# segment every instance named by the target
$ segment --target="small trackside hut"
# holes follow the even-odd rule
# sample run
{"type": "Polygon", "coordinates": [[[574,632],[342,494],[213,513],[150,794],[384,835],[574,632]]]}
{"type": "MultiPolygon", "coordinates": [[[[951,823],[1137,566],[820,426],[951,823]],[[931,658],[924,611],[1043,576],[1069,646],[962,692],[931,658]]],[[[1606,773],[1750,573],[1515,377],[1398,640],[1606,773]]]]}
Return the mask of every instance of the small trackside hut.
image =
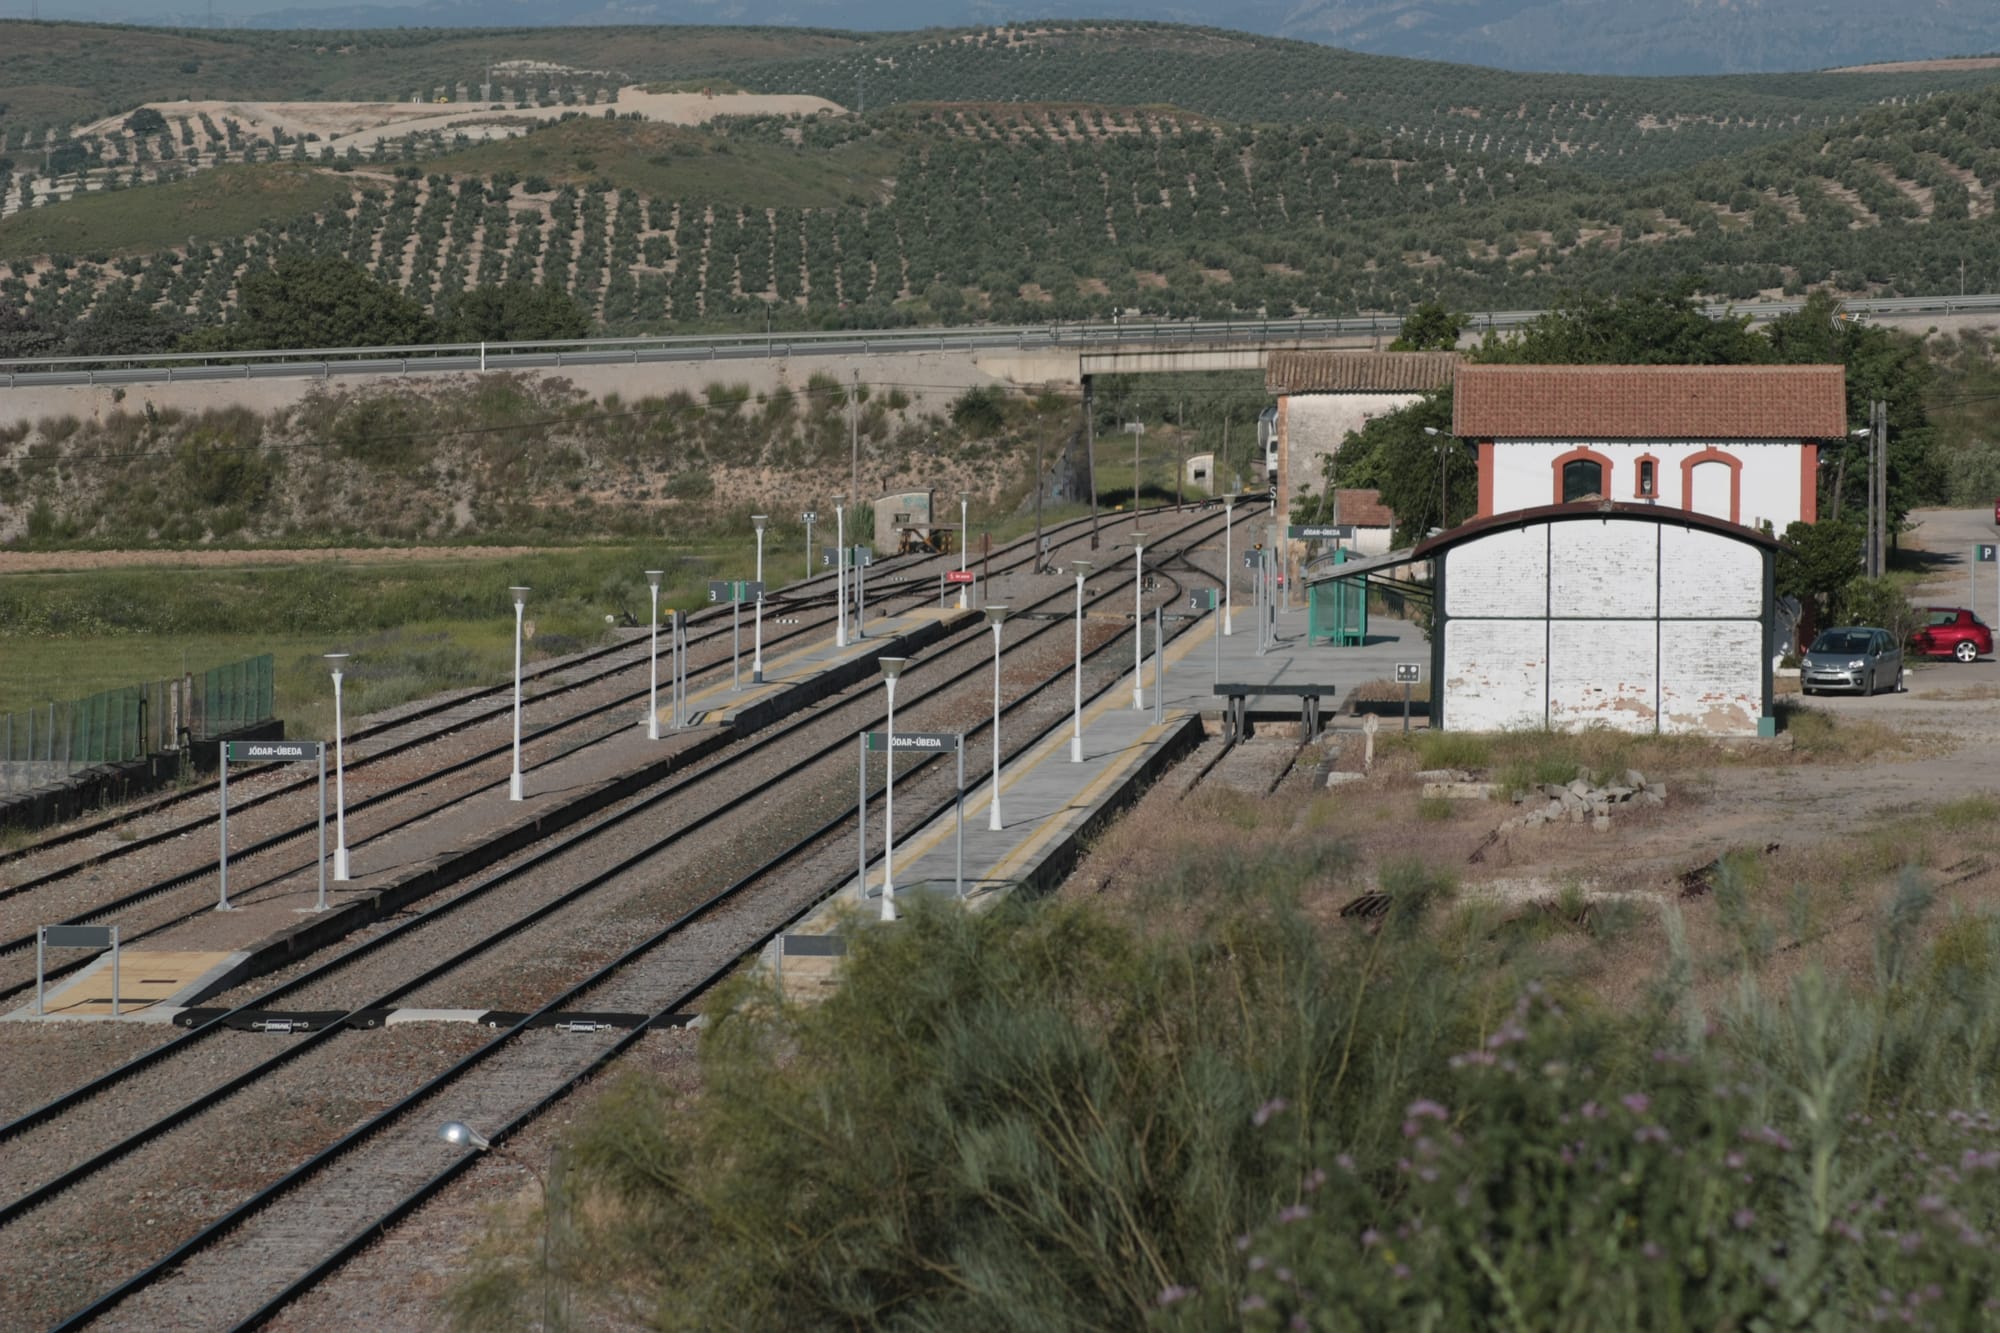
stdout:
{"type": "Polygon", "coordinates": [[[1772,734],[1772,663],[1768,652],[1775,609],[1775,538],[1724,519],[1664,506],[1598,502],[1526,509],[1475,520],[1420,544],[1412,555],[1433,561],[1432,726],[1463,731],[1539,728],[1567,730],[1599,725],[1624,731],[1739,736],[1772,734]]]}

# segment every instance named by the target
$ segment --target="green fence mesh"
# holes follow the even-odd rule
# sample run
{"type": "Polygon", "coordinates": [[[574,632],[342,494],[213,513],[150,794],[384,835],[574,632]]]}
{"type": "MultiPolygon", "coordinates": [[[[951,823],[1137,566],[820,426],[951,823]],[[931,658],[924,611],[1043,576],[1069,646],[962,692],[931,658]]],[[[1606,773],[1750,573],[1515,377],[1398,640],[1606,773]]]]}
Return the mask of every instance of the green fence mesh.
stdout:
{"type": "Polygon", "coordinates": [[[0,790],[18,790],[57,780],[78,769],[140,757],[178,747],[184,732],[193,739],[208,739],[274,716],[274,658],[269,654],[209,670],[196,677],[169,679],[111,689],[77,700],[50,703],[0,716],[0,790]]]}

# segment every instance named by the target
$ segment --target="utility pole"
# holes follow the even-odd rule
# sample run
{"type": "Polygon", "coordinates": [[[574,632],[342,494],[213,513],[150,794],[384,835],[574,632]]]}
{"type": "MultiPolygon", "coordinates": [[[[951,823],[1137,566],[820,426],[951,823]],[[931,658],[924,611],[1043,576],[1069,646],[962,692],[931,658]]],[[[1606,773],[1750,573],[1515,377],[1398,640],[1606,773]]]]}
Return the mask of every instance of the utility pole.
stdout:
{"type": "Polygon", "coordinates": [[[1043,560],[1043,495],[1046,488],[1046,474],[1044,468],[1044,457],[1047,428],[1045,424],[1037,436],[1037,459],[1035,479],[1035,498],[1036,532],[1034,568],[1037,573],[1041,571],[1043,560]]]}
{"type": "Polygon", "coordinates": [[[1177,413],[1177,468],[1175,492],[1176,496],[1176,513],[1182,509],[1184,502],[1184,485],[1186,472],[1185,401],[1183,397],[1179,402],[1177,413]]]}
{"type": "Polygon", "coordinates": [[[850,394],[848,403],[850,426],[851,472],[850,492],[855,498],[858,505],[861,501],[861,494],[858,484],[858,370],[853,375],[854,389],[850,394]]]}
{"type": "Polygon", "coordinates": [[[1094,385],[1092,376],[1083,376],[1083,410],[1084,420],[1083,443],[1086,455],[1086,481],[1089,497],[1091,524],[1090,549],[1096,551],[1099,546],[1097,495],[1094,476],[1094,385]]]}
{"type": "Polygon", "coordinates": [[[1886,400],[1876,400],[1873,405],[1874,421],[1875,471],[1873,475],[1874,494],[1876,498],[1873,537],[1874,564],[1871,573],[1871,577],[1882,577],[1886,571],[1887,521],[1888,496],[1887,407],[1886,400]]]}

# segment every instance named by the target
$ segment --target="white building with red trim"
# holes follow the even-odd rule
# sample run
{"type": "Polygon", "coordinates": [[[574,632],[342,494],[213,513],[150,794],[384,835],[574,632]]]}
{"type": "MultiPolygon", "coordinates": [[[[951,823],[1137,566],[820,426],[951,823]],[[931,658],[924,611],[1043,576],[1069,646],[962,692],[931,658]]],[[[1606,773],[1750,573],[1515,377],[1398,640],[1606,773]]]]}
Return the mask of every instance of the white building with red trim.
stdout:
{"type": "Polygon", "coordinates": [[[1454,378],[1454,432],[1478,449],[1479,485],[1477,518],[1590,499],[1661,506],[1781,533],[1794,521],[1816,522],[1819,443],[1840,440],[1847,432],[1844,368],[1838,365],[1780,366],[1648,366],[1460,365],[1454,378]]]}

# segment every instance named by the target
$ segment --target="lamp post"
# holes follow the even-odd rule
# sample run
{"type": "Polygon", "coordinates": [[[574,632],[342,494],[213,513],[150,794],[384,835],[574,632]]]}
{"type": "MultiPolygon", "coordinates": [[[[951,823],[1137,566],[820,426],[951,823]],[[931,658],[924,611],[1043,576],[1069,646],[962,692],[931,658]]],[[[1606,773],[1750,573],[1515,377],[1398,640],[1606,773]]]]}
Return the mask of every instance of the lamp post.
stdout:
{"type": "Polygon", "coordinates": [[[523,586],[512,586],[509,590],[513,596],[515,615],[515,633],[512,768],[509,783],[509,800],[518,802],[525,799],[521,763],[523,626],[525,600],[531,588],[523,586]]]}
{"type": "MultiPolygon", "coordinates": [[[[528,1170],[536,1180],[541,1193],[543,1217],[541,1259],[543,1309],[542,1328],[551,1330],[557,1326],[551,1298],[550,1269],[549,1256],[551,1198],[547,1178],[526,1159],[515,1157],[514,1161],[528,1170]]],[[[489,1152],[494,1146],[485,1136],[461,1121],[448,1121],[438,1128],[438,1138],[455,1147],[468,1147],[480,1153],[489,1152]]]]}
{"type": "Polygon", "coordinates": [[[1233,506],[1238,498],[1237,492],[1224,493],[1223,499],[1225,506],[1225,556],[1223,576],[1223,602],[1222,635],[1233,636],[1233,621],[1231,605],[1233,586],[1233,506]]]}
{"type": "Polygon", "coordinates": [[[338,882],[349,881],[349,859],[345,836],[344,809],[344,736],[342,699],[343,663],[350,655],[346,653],[336,652],[323,655],[331,664],[335,709],[336,843],[334,858],[333,879],[338,882]]]}
{"type": "Polygon", "coordinates": [[[660,585],[663,574],[663,570],[646,570],[645,574],[649,585],[651,602],[649,652],[649,703],[647,723],[647,732],[649,741],[657,741],[660,737],[657,703],[657,645],[659,622],[658,609],[660,585]]]}
{"type": "Polygon", "coordinates": [[[837,545],[835,554],[837,615],[836,648],[847,647],[846,592],[845,572],[847,553],[844,534],[844,511],[845,495],[832,496],[837,525],[837,545]]]}
{"type": "Polygon", "coordinates": [[[1094,565],[1089,560],[1071,561],[1076,581],[1075,658],[1073,677],[1073,730],[1070,749],[1071,762],[1080,763],[1083,759],[1081,729],[1081,649],[1085,580],[1094,565]]]}
{"type": "Polygon", "coordinates": [[[1001,721],[1001,651],[1002,627],[1010,609],[1006,606],[989,604],[984,610],[993,634],[994,660],[994,678],[992,752],[992,788],[989,812],[989,831],[999,831],[1003,828],[1000,807],[1000,779],[1001,757],[1000,725],[1001,721]]]}
{"type": "Polygon", "coordinates": [[[1423,433],[1434,439],[1439,463],[1440,483],[1440,514],[1438,524],[1441,531],[1449,526],[1448,518],[1446,453],[1444,445],[1444,435],[1438,428],[1430,426],[1422,426],[1423,433]]]}
{"type": "Polygon", "coordinates": [[[764,535],[768,519],[767,515],[753,515],[752,520],[756,535],[757,554],[756,561],[756,589],[754,609],[753,652],[753,684],[763,684],[763,661],[761,653],[761,610],[763,599],[763,557],[764,535]]]}
{"type": "Polygon", "coordinates": [[[1136,710],[1144,710],[1143,679],[1143,641],[1144,637],[1143,598],[1143,548],[1146,534],[1135,530],[1132,534],[1135,557],[1135,593],[1134,640],[1135,668],[1133,688],[1133,705],[1136,710]]]}
{"type": "MultiPolygon", "coordinates": [[[[967,538],[968,530],[968,514],[969,492],[959,491],[958,496],[961,508],[961,530],[959,542],[961,558],[960,573],[965,572],[967,568],[968,550],[967,538]]],[[[958,604],[959,609],[966,609],[968,605],[969,586],[961,583],[958,604]]]]}
{"type": "Polygon", "coordinates": [[[893,879],[893,785],[894,763],[894,705],[896,680],[909,659],[885,657],[878,659],[887,695],[884,838],[885,845],[883,897],[881,919],[886,922],[896,920],[893,879]]]}

